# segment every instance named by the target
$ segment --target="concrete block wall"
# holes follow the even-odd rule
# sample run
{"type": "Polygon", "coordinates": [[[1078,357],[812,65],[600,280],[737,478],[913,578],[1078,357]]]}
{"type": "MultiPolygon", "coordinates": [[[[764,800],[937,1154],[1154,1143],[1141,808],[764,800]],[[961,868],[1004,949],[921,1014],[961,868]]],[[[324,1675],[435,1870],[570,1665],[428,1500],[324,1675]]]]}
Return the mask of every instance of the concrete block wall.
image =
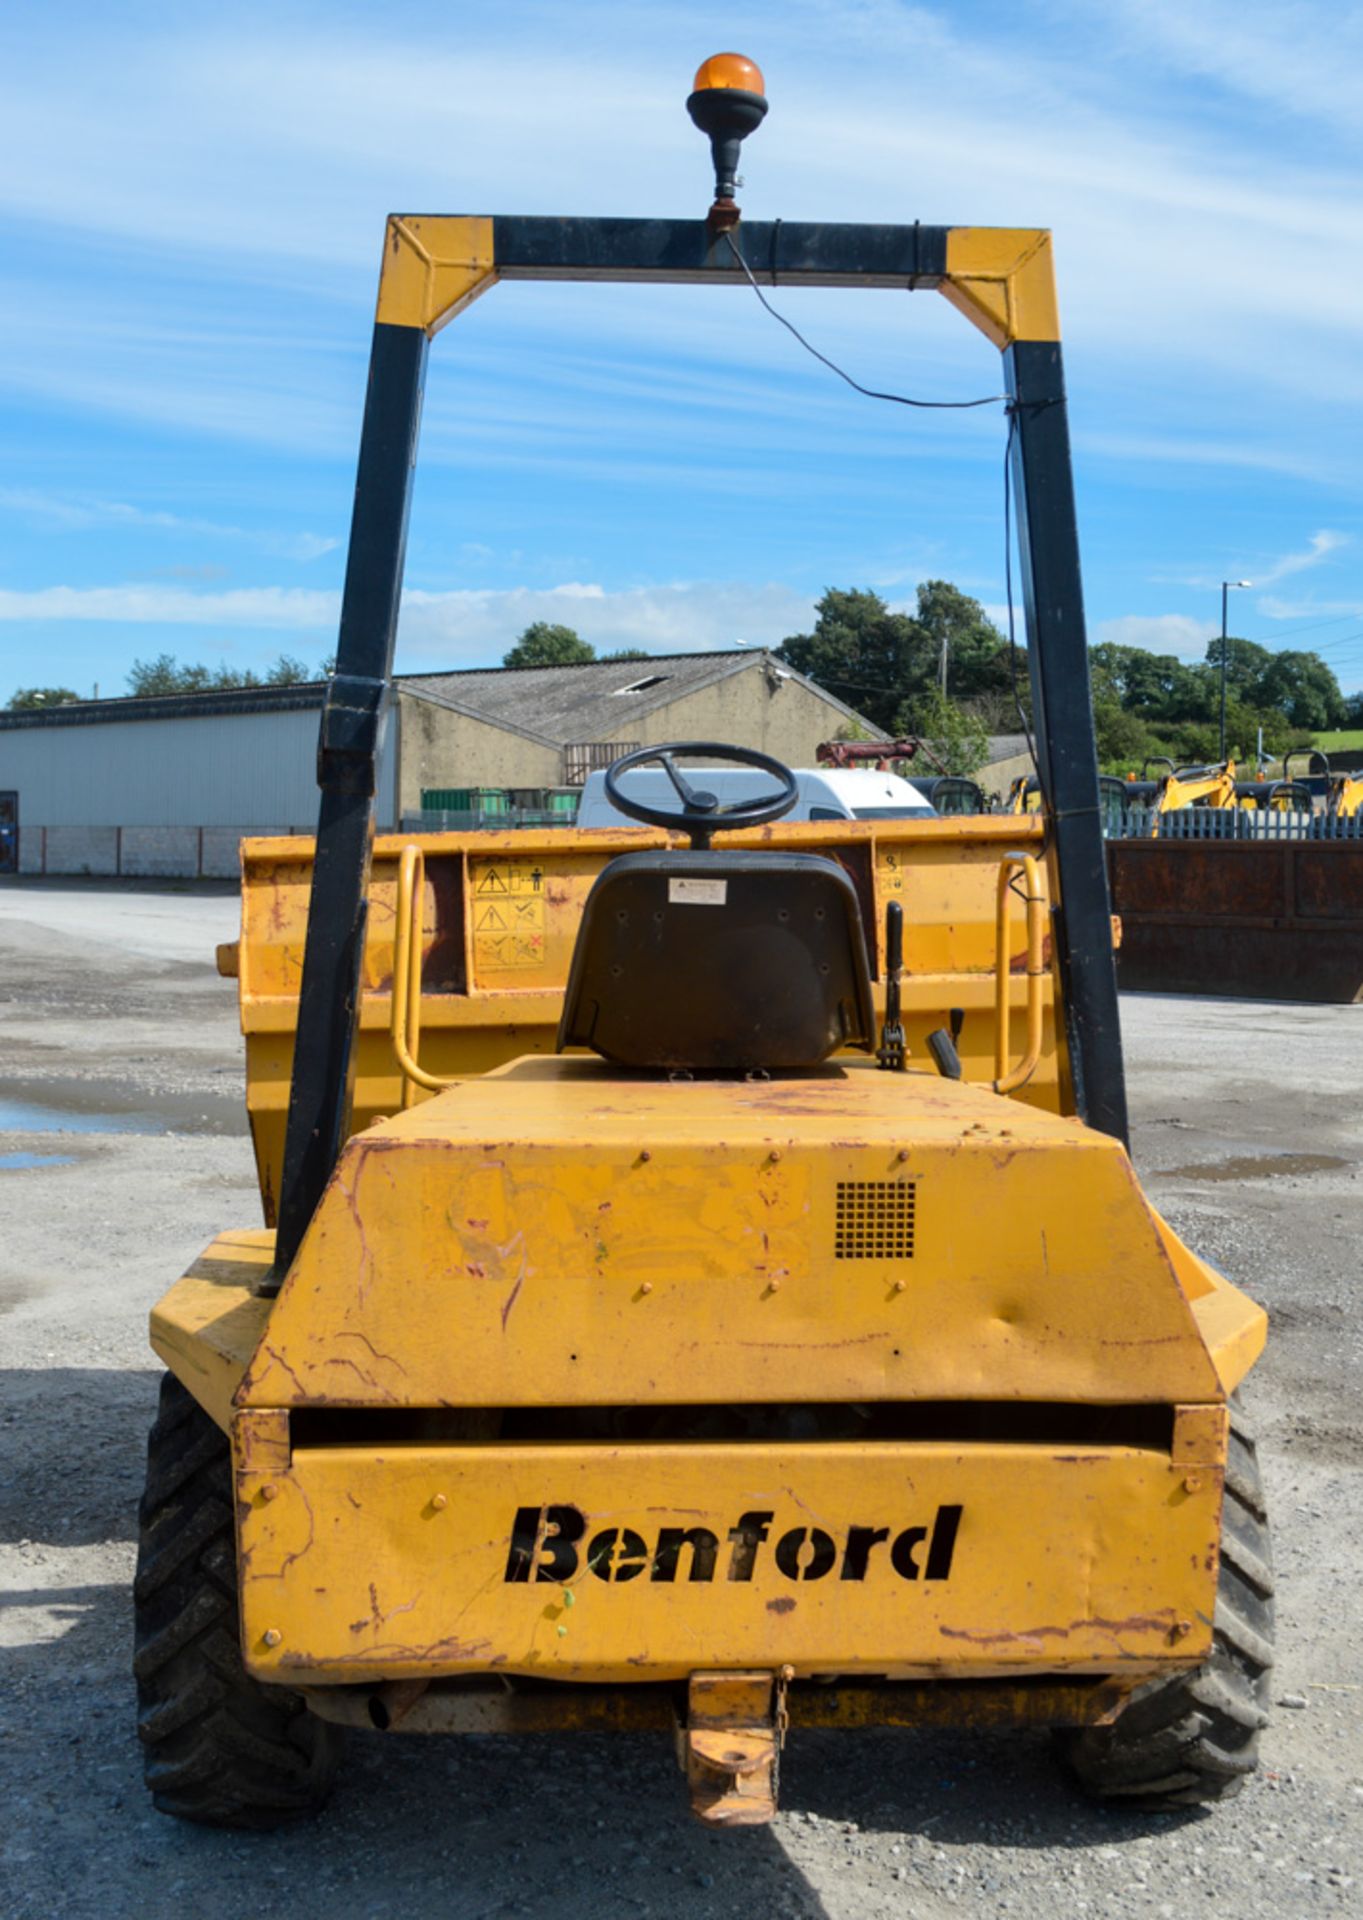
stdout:
{"type": "Polygon", "coordinates": [[[121,832],[120,873],[125,876],[154,878],[195,876],[199,873],[200,833],[196,827],[124,827],[121,832]]]}
{"type": "MultiPolygon", "coordinates": [[[[205,827],[201,832],[200,878],[238,879],[240,874],[239,846],[242,838],[256,835],[258,829],[210,828],[205,827]]],[[[281,833],[293,830],[280,828],[271,831],[281,833]]]]}
{"type": "Polygon", "coordinates": [[[246,835],[282,835],[299,832],[297,827],[282,825],[274,828],[184,827],[89,827],[61,826],[21,827],[19,842],[19,873],[140,878],[209,878],[236,879],[239,874],[239,844],[246,835]]]}
{"type": "MultiPolygon", "coordinates": [[[[45,844],[42,870],[50,873],[113,876],[119,872],[119,829],[115,827],[54,826],[41,830],[45,844]]],[[[25,843],[34,837],[32,829],[25,830],[21,821],[21,854],[25,843]]]]}

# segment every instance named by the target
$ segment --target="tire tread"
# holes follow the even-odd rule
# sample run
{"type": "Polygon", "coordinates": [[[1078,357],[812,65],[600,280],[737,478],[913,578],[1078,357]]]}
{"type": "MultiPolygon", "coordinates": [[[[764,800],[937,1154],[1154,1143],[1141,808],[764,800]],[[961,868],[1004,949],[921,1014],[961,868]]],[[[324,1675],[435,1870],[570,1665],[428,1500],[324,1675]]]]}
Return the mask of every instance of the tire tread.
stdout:
{"type": "Polygon", "coordinates": [[[1112,1724],[1063,1731],[1060,1740],[1062,1756],[1083,1787],[1095,1797],[1154,1810],[1209,1803],[1232,1797],[1257,1768],[1260,1732],[1267,1723],[1268,1682],[1273,1662],[1273,1579],[1266,1510],[1252,1433],[1233,1398],[1225,1489],[1212,1657],[1199,1669],[1158,1680],[1138,1690],[1112,1724]]]}
{"type": "Polygon", "coordinates": [[[162,1381],[159,1411],[149,1439],[147,1479],[139,1514],[140,1536],[135,1588],[134,1664],[146,1784],[159,1811],[193,1822],[232,1828],[272,1828],[311,1816],[326,1802],[339,1761],[341,1730],[313,1717],[298,1694],[261,1684],[246,1672],[239,1648],[232,1476],[227,1440],[173,1375],[162,1381]]]}

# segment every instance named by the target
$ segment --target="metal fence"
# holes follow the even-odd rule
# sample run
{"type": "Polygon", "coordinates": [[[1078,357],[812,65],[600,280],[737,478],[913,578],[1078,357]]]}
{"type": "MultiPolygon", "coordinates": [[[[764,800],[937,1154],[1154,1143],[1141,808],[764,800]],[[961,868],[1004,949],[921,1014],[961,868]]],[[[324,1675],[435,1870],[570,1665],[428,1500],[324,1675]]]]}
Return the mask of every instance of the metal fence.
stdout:
{"type": "Polygon", "coordinates": [[[1130,807],[1123,811],[1121,828],[1108,837],[1126,839],[1157,837],[1162,839],[1216,841],[1363,841],[1363,815],[1344,817],[1303,811],[1251,810],[1230,807],[1218,808],[1194,807],[1176,809],[1157,815],[1152,807],[1130,807]]]}
{"type": "Polygon", "coordinates": [[[504,807],[496,811],[481,809],[432,809],[404,813],[401,817],[400,831],[425,833],[440,832],[502,831],[519,829],[574,826],[575,814],[540,808],[504,807]]]}

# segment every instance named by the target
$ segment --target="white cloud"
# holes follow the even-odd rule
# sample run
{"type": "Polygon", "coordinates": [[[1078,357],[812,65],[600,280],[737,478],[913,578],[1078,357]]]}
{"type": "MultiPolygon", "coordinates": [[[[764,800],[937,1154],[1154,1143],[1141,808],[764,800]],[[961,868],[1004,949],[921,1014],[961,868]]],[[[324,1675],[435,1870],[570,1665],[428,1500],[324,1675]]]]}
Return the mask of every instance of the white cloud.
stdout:
{"type": "Polygon", "coordinates": [[[166,511],[141,508],[125,502],[44,493],[30,489],[0,488],[0,510],[10,511],[41,527],[63,530],[126,527],[183,533],[240,541],[276,557],[310,562],[338,548],[339,539],[306,532],[290,533],[270,529],[252,530],[166,511]]]}
{"type": "Polygon", "coordinates": [[[1358,128],[1358,73],[1363,54],[1363,15],[1332,0],[1323,5],[1300,0],[1286,7],[1277,0],[1266,6],[1242,0],[1201,0],[1191,9],[1184,0],[1107,0],[1112,13],[1125,16],[1131,36],[1154,48],[1183,73],[1203,76],[1246,98],[1298,114],[1315,123],[1332,119],[1345,134],[1356,135],[1358,128]]]}
{"type": "Polygon", "coordinates": [[[1173,655],[1188,661],[1201,660],[1205,655],[1207,643],[1218,631],[1217,623],[1195,619],[1181,614],[1165,614],[1153,616],[1127,615],[1100,622],[1091,637],[1094,643],[1138,647],[1157,654],[1173,655]]]}
{"type": "MultiPolygon", "coordinates": [[[[676,51],[703,40],[719,9],[638,9],[596,4],[587,34],[579,10],[521,6],[521,28],[460,20],[458,37],[424,34],[419,90],[401,36],[335,21],[323,39],[278,16],[225,32],[190,24],[141,32],[131,61],[119,28],[120,87],[109,88],[107,43],[92,22],[46,91],[34,88],[20,57],[0,81],[0,120],[15,154],[0,189],[17,215],[176,247],[199,261],[230,251],[256,274],[297,285],[320,270],[347,304],[365,304],[379,221],[400,179],[418,204],[513,205],[524,211],[591,208],[627,153],[630,206],[701,206],[704,149],[681,113],[676,51]],[[518,111],[483,76],[505,58],[514,33],[518,111]]],[[[799,206],[807,217],[905,218],[905,182],[947,183],[959,213],[992,221],[1048,219],[1064,234],[1064,296],[1131,340],[1203,337],[1204,354],[1258,350],[1244,335],[1267,316],[1352,330],[1355,307],[1346,277],[1318,271],[1322,245],[1344,258],[1359,236],[1357,186],[1338,170],[1277,152],[1269,170],[1254,150],[1260,130],[1215,128],[1136,86],[1116,89],[1103,59],[1057,64],[1049,35],[1029,43],[1025,14],[1011,35],[973,34],[945,8],[792,4],[766,20],[775,110],[752,150],[749,213],[764,217],[799,206]],[[1132,227],[1153,222],[1160,256],[1129,245],[1132,227]],[[845,80],[855,79],[857,113],[847,114],[845,80]],[[1262,268],[1271,231],[1275,272],[1262,268]]],[[[1349,64],[1315,55],[1312,71],[1354,112],[1349,64]]],[[[1289,378],[1291,356],[1259,357],[1260,382],[1289,378]]],[[[1292,63],[1287,25],[1273,36],[1275,77],[1292,63]]],[[[1245,71],[1254,72],[1256,41],[1225,31],[1216,44],[1246,46],[1245,71]]]]}
{"type": "Polygon", "coordinates": [[[1357,617],[1363,617],[1363,599],[1347,599],[1326,601],[1286,600],[1278,596],[1265,596],[1257,605],[1257,611],[1267,619],[1301,621],[1318,620],[1321,625],[1334,624],[1357,617]]]}
{"type": "Polygon", "coordinates": [[[1310,536],[1307,548],[1283,555],[1267,567],[1256,570],[1254,586],[1266,586],[1317,565],[1338,549],[1349,544],[1349,536],[1329,529],[1323,529],[1310,536]]]}
{"type": "Polygon", "coordinates": [[[684,582],[608,591],[598,584],[566,583],[549,589],[469,590],[439,593],[406,592],[399,629],[399,664],[407,671],[434,664],[451,666],[496,661],[526,626],[540,620],[570,625],[601,652],[634,645],[652,653],[700,651],[733,645],[739,640],[772,645],[813,623],[813,601],[782,585],[735,582],[684,582]]]}
{"type": "Polygon", "coordinates": [[[54,586],[29,591],[0,589],[0,621],[35,623],[104,621],[145,625],[218,626],[305,631],[335,630],[339,612],[339,594],[327,591],[268,587],[209,592],[156,585],[134,583],[112,586],[81,588],[54,586]]]}
{"type": "MultiPolygon", "coordinates": [[[[771,645],[812,624],[813,600],[782,585],[733,582],[682,582],[612,591],[594,583],[570,582],[546,589],[470,589],[442,592],[410,590],[403,595],[397,662],[401,669],[479,664],[498,659],[526,626],[538,620],[570,624],[602,652],[633,645],[654,653],[696,651],[729,646],[740,640],[771,645]]],[[[339,615],[339,593],[276,587],[207,591],[152,584],[133,583],[93,588],[48,587],[31,591],[0,590],[0,621],[32,623],[81,622],[273,630],[334,635],[339,615]]]]}
{"type": "MultiPolygon", "coordinates": [[[[401,0],[384,21],[351,8],[319,35],[320,8],[244,6],[225,27],[198,9],[143,12],[132,25],[94,8],[74,36],[34,9],[0,27],[0,200],[15,237],[0,273],[0,322],[12,339],[0,380],[27,407],[132,422],[149,445],[252,443],[299,451],[350,485],[379,227],[388,206],[700,212],[708,195],[704,147],[680,107],[695,46],[727,40],[732,16],[705,0],[651,7],[536,0],[427,18],[401,0]]],[[[1363,255],[1355,79],[1362,12],[1330,0],[1112,0],[1035,0],[979,29],[972,8],[873,0],[768,0],[743,12],[767,66],[774,111],[747,153],[750,218],[960,219],[1054,226],[1077,447],[1103,487],[1172,481],[1186,495],[1201,480],[1210,515],[1253,477],[1357,488],[1347,401],[1363,393],[1350,262],[1363,255]]],[[[851,399],[740,293],[506,285],[436,347],[423,469],[452,492],[471,472],[554,477],[563,489],[600,477],[681,494],[751,494],[757,536],[837,434],[880,456],[904,447],[921,473],[994,456],[995,417],[922,421],[851,399]]],[[[567,618],[601,645],[717,645],[736,631],[760,640],[808,623],[809,605],[787,588],[697,583],[624,591],[407,595],[401,646],[427,657],[495,657],[530,618],[567,618]]],[[[778,304],[862,380],[912,392],[989,392],[998,359],[939,299],[780,291],[778,304]]],[[[335,631],[335,596],[180,594],[136,585],[83,590],[124,611],[57,612],[45,589],[5,617],[335,631]]],[[[614,557],[575,529],[517,572],[442,552],[433,578],[614,576],[614,557]]],[[[255,542],[282,562],[332,552],[339,542],[160,517],[125,524],[255,542]]],[[[1201,650],[1206,630],[1170,614],[1146,619],[1144,645],[1201,650]]],[[[1235,568],[1264,585],[1325,560],[1317,546],[1235,568]]],[[[150,571],[145,542],[76,578],[150,571]]],[[[999,545],[993,527],[956,538],[976,574],[999,545]]],[[[128,436],[129,474],[92,484],[132,490],[144,452],[128,436]]],[[[738,562],[764,579],[780,569],[754,542],[738,562]]],[[[1185,565],[1211,564],[1220,543],[1190,538],[1185,565]]],[[[1293,506],[1289,527],[1305,526],[1344,507],[1293,506]]],[[[911,501],[912,554],[931,541],[911,501]]],[[[294,506],[314,524],[332,524],[328,508],[294,506]]],[[[137,509],[104,502],[109,529],[137,509]]],[[[412,558],[423,563],[421,507],[419,493],[412,558]]],[[[845,483],[839,539],[857,506],[845,483]]]]}
{"type": "Polygon", "coordinates": [[[1352,484],[1356,479],[1357,457],[1322,457],[1317,450],[1283,442],[1254,444],[1206,437],[1200,434],[1154,435],[1117,431],[1079,429],[1075,436],[1076,449],[1082,453],[1097,454],[1123,462],[1136,460],[1166,467],[1170,464],[1232,468],[1267,472],[1324,485],[1352,484]]]}

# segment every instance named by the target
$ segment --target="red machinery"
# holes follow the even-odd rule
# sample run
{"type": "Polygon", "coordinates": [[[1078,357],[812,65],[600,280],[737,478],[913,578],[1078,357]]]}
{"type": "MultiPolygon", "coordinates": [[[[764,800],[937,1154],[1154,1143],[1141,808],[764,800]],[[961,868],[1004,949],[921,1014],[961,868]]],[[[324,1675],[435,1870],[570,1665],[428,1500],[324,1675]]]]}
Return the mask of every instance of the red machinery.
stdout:
{"type": "Polygon", "coordinates": [[[949,771],[921,738],[911,737],[885,741],[830,741],[822,743],[816,748],[816,761],[821,765],[843,768],[869,764],[875,771],[892,771],[896,762],[912,761],[920,752],[940,774],[949,771]]]}

